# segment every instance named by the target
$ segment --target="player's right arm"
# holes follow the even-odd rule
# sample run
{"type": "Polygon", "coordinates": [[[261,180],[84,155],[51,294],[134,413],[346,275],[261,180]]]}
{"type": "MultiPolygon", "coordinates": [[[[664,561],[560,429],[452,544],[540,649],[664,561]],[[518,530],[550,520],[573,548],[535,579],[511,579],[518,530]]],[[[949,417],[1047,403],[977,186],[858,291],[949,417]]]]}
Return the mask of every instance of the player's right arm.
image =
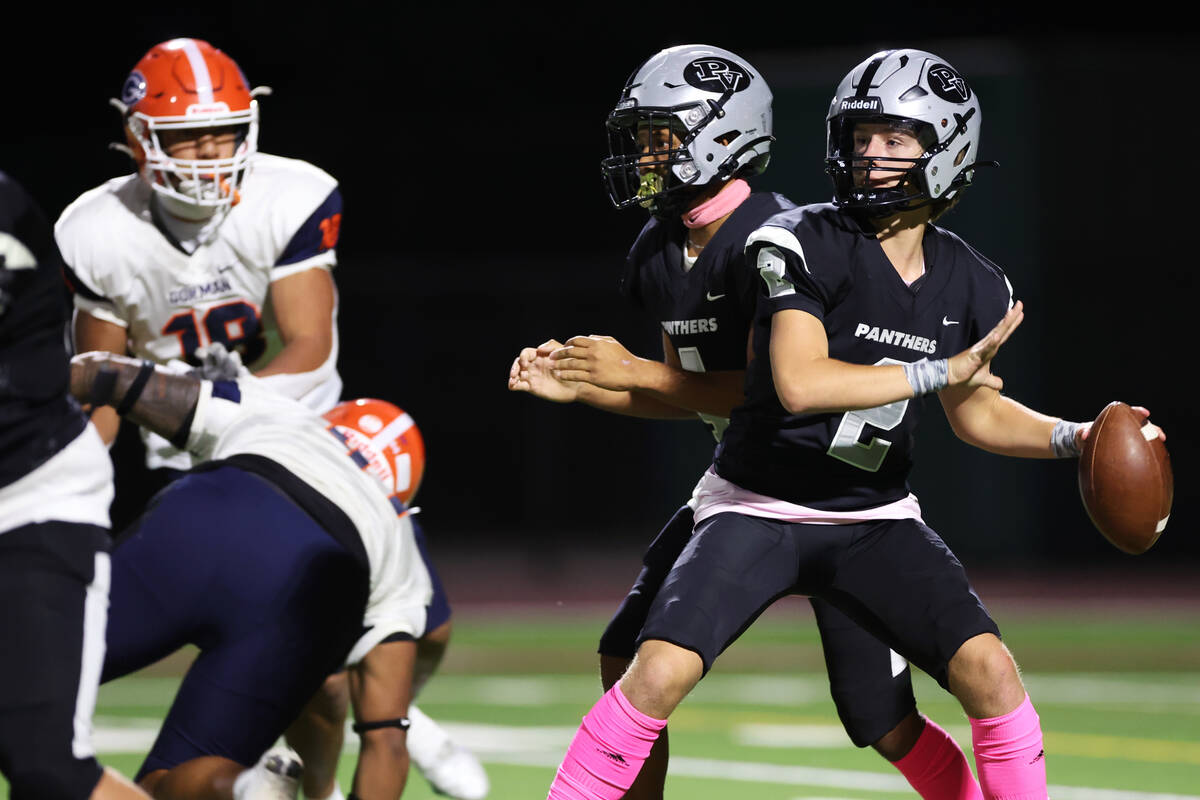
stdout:
{"type": "Polygon", "coordinates": [[[511,365],[508,383],[509,390],[526,392],[547,400],[561,403],[580,402],[601,410],[629,416],[657,419],[691,419],[696,416],[693,412],[661,401],[648,395],[628,390],[613,391],[585,382],[568,380],[557,375],[558,363],[551,359],[551,354],[564,346],[556,340],[550,340],[535,348],[524,348],[511,365]]]}
{"type": "Polygon", "coordinates": [[[81,404],[91,404],[113,412],[113,418],[120,422],[114,409],[127,406],[126,415],[135,423],[170,439],[179,440],[187,435],[200,398],[202,381],[195,376],[169,372],[150,363],[108,352],[98,351],[78,354],[70,360],[70,392],[81,404]]]}
{"type": "Polygon", "coordinates": [[[772,315],[769,347],[772,376],[777,397],[788,414],[801,415],[870,409],[916,396],[920,385],[923,393],[951,386],[987,386],[999,391],[1004,383],[990,372],[990,361],[1023,319],[1023,304],[1016,302],[994,328],[975,345],[947,359],[925,363],[922,380],[913,381],[912,371],[917,365],[851,363],[831,357],[824,320],[827,313],[852,289],[852,280],[839,255],[822,253],[818,242],[811,241],[808,255],[793,230],[767,224],[748,237],[747,260],[754,264],[762,280],[764,295],[760,299],[760,311],[772,315]]]}
{"type": "MultiPolygon", "coordinates": [[[[127,329],[119,325],[101,319],[81,310],[76,311],[73,327],[76,352],[104,351],[120,355],[125,355],[127,344],[127,329]]],[[[109,406],[101,406],[91,410],[91,420],[105,443],[111,445],[119,432],[120,420],[113,408],[109,406]]]]}
{"type": "Polygon", "coordinates": [[[734,407],[742,402],[745,370],[703,371],[689,371],[684,368],[668,336],[663,333],[664,361],[640,358],[633,355],[614,338],[606,336],[576,336],[550,355],[558,377],[608,392],[630,392],[686,412],[685,417],[700,413],[727,418],[734,407]]]}

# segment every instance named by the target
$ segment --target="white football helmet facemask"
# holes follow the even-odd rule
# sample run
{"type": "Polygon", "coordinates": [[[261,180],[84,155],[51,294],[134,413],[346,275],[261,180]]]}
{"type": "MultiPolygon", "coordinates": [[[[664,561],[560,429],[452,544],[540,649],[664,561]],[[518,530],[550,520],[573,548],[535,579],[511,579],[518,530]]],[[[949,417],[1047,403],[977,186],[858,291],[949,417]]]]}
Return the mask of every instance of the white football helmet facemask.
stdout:
{"type": "Polygon", "coordinates": [[[613,111],[606,118],[611,154],[601,162],[602,174],[614,207],[624,208],[639,204],[659,217],[682,212],[700,188],[735,177],[761,173],[767,166],[772,141],[772,94],[763,77],[743,59],[728,50],[694,43],[661,50],[638,68],[628,80],[613,111]]]}

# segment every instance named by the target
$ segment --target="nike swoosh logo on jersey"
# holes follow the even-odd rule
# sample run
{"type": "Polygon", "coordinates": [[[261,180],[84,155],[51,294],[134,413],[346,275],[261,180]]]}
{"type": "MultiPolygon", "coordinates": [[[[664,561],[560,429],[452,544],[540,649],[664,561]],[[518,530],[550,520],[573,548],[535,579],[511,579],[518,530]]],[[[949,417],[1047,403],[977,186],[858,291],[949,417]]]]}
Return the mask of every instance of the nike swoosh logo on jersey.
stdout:
{"type": "Polygon", "coordinates": [[[942,322],[942,326],[958,325],[960,323],[957,321],[953,321],[948,319],[948,317],[944,315],[942,322]]]}
{"type": "Polygon", "coordinates": [[[229,271],[233,269],[233,265],[228,265],[224,267],[218,268],[218,273],[224,273],[229,271]]]}
{"type": "Polygon", "coordinates": [[[727,293],[724,293],[716,295],[711,294],[706,292],[706,299],[709,301],[715,301],[726,296],[727,293]]]}

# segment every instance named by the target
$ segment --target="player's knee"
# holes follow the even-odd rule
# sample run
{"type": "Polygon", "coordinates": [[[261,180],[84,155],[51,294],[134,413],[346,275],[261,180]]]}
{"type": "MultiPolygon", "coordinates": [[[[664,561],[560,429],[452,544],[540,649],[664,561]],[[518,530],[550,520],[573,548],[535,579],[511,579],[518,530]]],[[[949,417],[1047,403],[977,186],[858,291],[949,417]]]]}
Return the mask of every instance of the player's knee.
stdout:
{"type": "Polygon", "coordinates": [[[695,652],[663,641],[652,640],[643,643],[621,682],[622,691],[634,706],[645,713],[664,719],[703,676],[703,662],[695,652]]]}
{"type": "Polygon", "coordinates": [[[1001,715],[1016,708],[1022,700],[1025,693],[1016,664],[1007,648],[993,634],[982,634],[971,639],[962,645],[949,662],[948,669],[949,687],[971,718],[982,719],[1001,715]]]}
{"type": "Polygon", "coordinates": [[[364,731],[360,735],[360,752],[364,754],[369,753],[374,757],[380,757],[391,765],[393,769],[400,771],[407,771],[409,764],[409,756],[406,744],[407,736],[406,731],[391,726],[364,731]]]}
{"type": "Polygon", "coordinates": [[[949,665],[949,671],[952,678],[978,685],[1000,685],[1019,680],[1016,664],[1006,646],[994,634],[986,633],[971,638],[963,644],[951,659],[949,665]]]}
{"type": "Polygon", "coordinates": [[[310,702],[309,711],[327,719],[335,719],[340,723],[345,717],[349,702],[349,694],[348,679],[344,670],[327,677],[310,702]]]}

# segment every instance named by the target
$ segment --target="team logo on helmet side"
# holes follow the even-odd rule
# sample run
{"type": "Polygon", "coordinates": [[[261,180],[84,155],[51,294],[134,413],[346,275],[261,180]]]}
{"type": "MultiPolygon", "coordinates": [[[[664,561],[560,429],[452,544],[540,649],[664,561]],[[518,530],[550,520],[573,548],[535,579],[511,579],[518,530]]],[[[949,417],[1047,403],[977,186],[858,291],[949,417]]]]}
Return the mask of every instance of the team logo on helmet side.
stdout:
{"type": "Polygon", "coordinates": [[[726,91],[741,92],[750,86],[751,76],[749,72],[736,63],[717,56],[707,56],[691,61],[684,70],[684,76],[687,83],[695,88],[711,92],[722,93],[726,91]]]}
{"type": "Polygon", "coordinates": [[[133,70],[126,79],[122,87],[121,94],[121,102],[127,106],[132,106],[146,96],[147,86],[146,80],[143,74],[137,70],[133,70]]]}
{"type": "Polygon", "coordinates": [[[958,74],[955,70],[944,64],[934,64],[927,72],[930,87],[939,97],[949,102],[958,103],[964,103],[971,99],[971,90],[964,78],[958,74]]]}

